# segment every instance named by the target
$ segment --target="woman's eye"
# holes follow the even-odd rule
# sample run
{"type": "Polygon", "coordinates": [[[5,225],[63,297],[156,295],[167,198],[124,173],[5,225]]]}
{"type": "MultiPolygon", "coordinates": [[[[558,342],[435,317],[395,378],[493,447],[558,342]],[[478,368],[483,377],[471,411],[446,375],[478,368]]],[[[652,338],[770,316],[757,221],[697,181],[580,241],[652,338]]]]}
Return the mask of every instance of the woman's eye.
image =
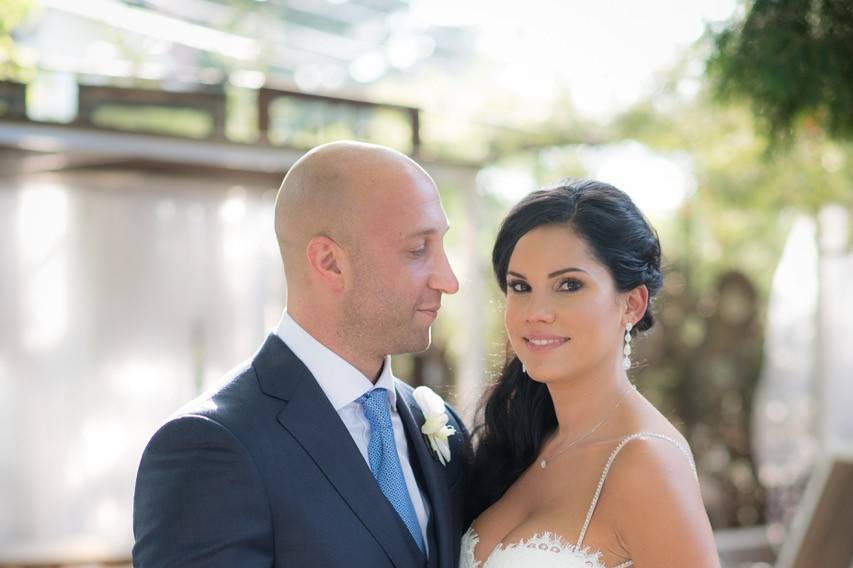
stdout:
{"type": "Polygon", "coordinates": [[[520,281],[512,281],[508,283],[508,289],[509,289],[516,293],[521,293],[529,291],[530,287],[526,282],[520,281]]]}
{"type": "Polygon", "coordinates": [[[567,279],[560,282],[559,286],[559,290],[564,291],[576,292],[582,288],[583,284],[579,281],[575,279],[567,279]]]}
{"type": "Polygon", "coordinates": [[[427,249],[428,248],[424,245],[423,247],[416,249],[410,251],[410,254],[415,257],[419,257],[424,255],[427,249]]]}

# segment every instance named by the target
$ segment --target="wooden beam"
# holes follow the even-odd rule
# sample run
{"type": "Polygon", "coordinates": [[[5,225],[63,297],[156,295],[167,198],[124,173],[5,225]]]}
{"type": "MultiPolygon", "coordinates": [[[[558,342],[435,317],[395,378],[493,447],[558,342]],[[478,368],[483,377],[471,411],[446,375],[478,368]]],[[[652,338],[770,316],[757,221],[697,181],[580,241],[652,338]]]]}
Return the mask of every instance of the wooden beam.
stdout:
{"type": "Polygon", "coordinates": [[[782,547],[776,568],[849,568],[853,563],[853,490],[853,449],[833,450],[822,458],[812,474],[797,510],[791,527],[782,547]]]}

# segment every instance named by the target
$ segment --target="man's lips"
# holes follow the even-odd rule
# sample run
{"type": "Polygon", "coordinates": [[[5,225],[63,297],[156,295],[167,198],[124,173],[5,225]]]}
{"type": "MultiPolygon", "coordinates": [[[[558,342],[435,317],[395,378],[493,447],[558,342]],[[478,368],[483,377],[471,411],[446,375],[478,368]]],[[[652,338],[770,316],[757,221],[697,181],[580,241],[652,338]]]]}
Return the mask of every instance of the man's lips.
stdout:
{"type": "Polygon", "coordinates": [[[434,318],[436,318],[439,310],[441,306],[432,306],[434,307],[429,307],[419,308],[417,311],[424,313],[434,318]]]}
{"type": "Polygon", "coordinates": [[[546,334],[530,334],[523,337],[525,344],[530,351],[537,352],[546,351],[557,348],[565,344],[572,339],[568,337],[546,334]]]}

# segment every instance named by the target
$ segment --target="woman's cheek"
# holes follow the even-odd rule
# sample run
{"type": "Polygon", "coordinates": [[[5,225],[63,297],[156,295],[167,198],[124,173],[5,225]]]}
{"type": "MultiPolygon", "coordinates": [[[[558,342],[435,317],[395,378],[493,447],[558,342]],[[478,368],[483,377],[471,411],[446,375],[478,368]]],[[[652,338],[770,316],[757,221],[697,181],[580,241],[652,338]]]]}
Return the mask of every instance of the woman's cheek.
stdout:
{"type": "Polygon", "coordinates": [[[505,328],[510,342],[515,352],[517,352],[520,347],[521,337],[523,330],[524,321],[521,315],[523,312],[517,308],[519,306],[511,306],[508,304],[506,309],[505,322],[505,328]]]}

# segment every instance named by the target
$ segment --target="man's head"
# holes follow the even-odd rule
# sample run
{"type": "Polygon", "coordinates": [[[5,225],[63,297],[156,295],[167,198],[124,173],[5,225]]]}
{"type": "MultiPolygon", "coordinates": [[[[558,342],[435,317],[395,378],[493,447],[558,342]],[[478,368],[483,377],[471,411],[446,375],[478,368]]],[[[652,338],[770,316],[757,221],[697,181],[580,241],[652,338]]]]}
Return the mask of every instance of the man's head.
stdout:
{"type": "Polygon", "coordinates": [[[430,325],[440,305],[442,293],[455,293],[459,286],[446,257],[442,239],[449,226],[433,180],[418,164],[399,152],[379,146],[354,142],[335,142],[315,148],[300,159],[285,176],[276,201],[275,226],[288,284],[288,312],[315,336],[367,374],[377,371],[386,354],[422,351],[430,345],[430,325]]]}

